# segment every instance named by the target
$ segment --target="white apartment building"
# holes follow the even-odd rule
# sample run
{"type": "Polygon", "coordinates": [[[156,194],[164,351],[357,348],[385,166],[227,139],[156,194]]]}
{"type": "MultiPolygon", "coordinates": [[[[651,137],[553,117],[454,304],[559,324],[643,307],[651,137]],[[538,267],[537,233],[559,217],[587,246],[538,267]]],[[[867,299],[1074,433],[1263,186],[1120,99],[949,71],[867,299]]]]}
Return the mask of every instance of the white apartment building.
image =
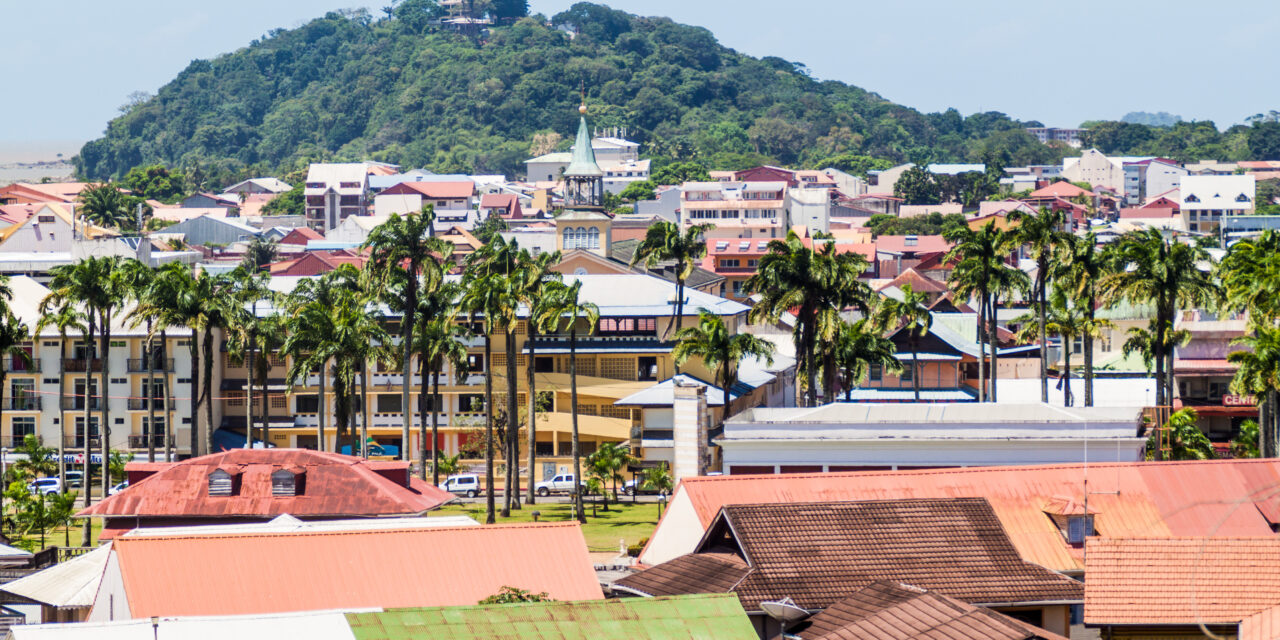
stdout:
{"type": "Polygon", "coordinates": [[[338,164],[312,164],[309,169],[304,188],[305,209],[308,226],[324,233],[338,226],[344,218],[355,215],[363,215],[367,212],[368,168],[365,163],[342,163],[338,164]]]}
{"type": "Polygon", "coordinates": [[[769,238],[784,237],[791,224],[787,182],[687,182],[681,187],[681,223],[683,227],[709,223],[717,226],[705,234],[705,238],[769,238]]]}
{"type": "Polygon", "coordinates": [[[1256,193],[1256,180],[1254,175],[1244,174],[1240,175],[1190,175],[1183,178],[1180,190],[1181,214],[1189,231],[1198,232],[1210,232],[1216,230],[1225,216],[1250,215],[1254,212],[1256,193]]]}

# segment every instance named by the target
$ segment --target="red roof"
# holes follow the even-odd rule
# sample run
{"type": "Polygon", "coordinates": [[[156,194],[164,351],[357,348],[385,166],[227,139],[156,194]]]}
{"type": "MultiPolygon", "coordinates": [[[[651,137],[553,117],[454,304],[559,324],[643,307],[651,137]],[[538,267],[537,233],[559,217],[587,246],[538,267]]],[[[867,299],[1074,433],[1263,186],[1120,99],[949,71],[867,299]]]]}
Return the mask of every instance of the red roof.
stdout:
{"type": "Polygon", "coordinates": [[[1121,208],[1119,212],[1121,219],[1145,218],[1172,218],[1178,213],[1178,209],[1163,207],[1144,207],[1135,208],[1121,208]]]}
{"type": "Polygon", "coordinates": [[[1269,536],[1244,538],[1172,538],[1090,539],[1087,543],[1085,621],[1090,624],[1157,625],[1232,624],[1280,604],[1280,538],[1269,536]]]}
{"type": "MultiPolygon", "coordinates": [[[[696,477],[682,479],[672,499],[672,512],[691,508],[697,519],[697,530],[678,524],[667,530],[665,518],[653,535],[642,559],[649,564],[690,552],[723,504],[945,497],[987,497],[1023,559],[1057,570],[1077,571],[1083,568],[1079,550],[1068,546],[1060,530],[1043,511],[1051,502],[1065,498],[1082,499],[1086,474],[1082,465],[1043,465],[908,471],[878,471],[802,474],[696,477]]],[[[1219,460],[1207,461],[1088,464],[1089,507],[1097,510],[1095,525],[1101,535],[1112,537],[1190,535],[1245,536],[1272,535],[1272,524],[1280,524],[1280,496],[1265,490],[1280,484],[1280,460],[1219,460]],[[1256,494],[1260,496],[1255,502],[1236,503],[1256,494]]]]}
{"type": "MultiPolygon", "coordinates": [[[[285,513],[302,518],[342,518],[422,514],[452,499],[452,495],[410,476],[407,462],[373,462],[350,456],[302,449],[234,449],[166,465],[122,492],[79,512],[77,517],[106,517],[127,529],[149,519],[167,523],[189,519],[269,519],[285,513]],[[273,497],[270,476],[273,471],[294,466],[306,472],[300,496],[273,497]],[[208,474],[219,467],[239,473],[238,490],[231,496],[208,496],[208,474]]],[[[104,530],[104,540],[115,534],[104,530]]]]}
{"type": "Polygon", "coordinates": [[[546,593],[554,600],[600,600],[602,595],[579,524],[561,523],[383,530],[154,536],[123,536],[113,542],[127,603],[115,602],[117,614],[123,609],[130,618],[143,618],[158,615],[234,615],[334,609],[472,605],[506,586],[546,593]]]}
{"type": "Polygon", "coordinates": [[[475,191],[475,183],[470,181],[416,181],[414,182],[404,182],[382,191],[381,194],[389,195],[406,194],[418,194],[431,199],[458,199],[471,197],[475,191]]]}
{"type": "Polygon", "coordinates": [[[299,227],[293,229],[280,240],[280,244],[295,245],[305,246],[310,240],[323,240],[325,235],[309,227],[299,227]]]}
{"type": "Polygon", "coordinates": [[[268,265],[270,274],[274,276],[315,276],[330,272],[345,264],[350,264],[359,268],[365,264],[367,257],[355,253],[349,250],[331,250],[329,251],[312,251],[306,252],[296,258],[285,260],[268,265]]]}
{"type": "Polygon", "coordinates": [[[945,293],[949,291],[948,285],[918,273],[914,268],[908,268],[890,282],[879,288],[878,291],[882,291],[891,287],[901,288],[905,285],[911,285],[913,292],[936,293],[945,293]]]}
{"type": "Polygon", "coordinates": [[[876,251],[897,253],[912,252],[917,254],[949,251],[952,246],[942,235],[935,235],[906,236],[901,235],[885,235],[875,238],[876,251]],[[915,238],[914,244],[908,244],[908,238],[915,238]]]}
{"type": "Polygon", "coordinates": [[[1033,199],[1048,198],[1070,198],[1082,195],[1096,195],[1092,192],[1065,181],[1059,181],[1047,186],[1032,192],[1028,197],[1033,199]]]}

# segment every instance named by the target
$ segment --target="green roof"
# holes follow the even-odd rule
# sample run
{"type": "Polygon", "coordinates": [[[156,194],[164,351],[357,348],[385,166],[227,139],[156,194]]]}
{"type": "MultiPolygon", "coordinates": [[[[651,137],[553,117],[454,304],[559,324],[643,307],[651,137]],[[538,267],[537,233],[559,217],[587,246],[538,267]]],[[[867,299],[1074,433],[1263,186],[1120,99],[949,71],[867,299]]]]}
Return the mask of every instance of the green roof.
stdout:
{"type": "Polygon", "coordinates": [[[1110,357],[1094,363],[1095,369],[1101,371],[1130,372],[1150,372],[1141,355],[1137,353],[1133,353],[1127,356],[1120,352],[1110,357]]]}
{"type": "Polygon", "coordinates": [[[356,640],[407,640],[411,638],[431,638],[435,640],[470,640],[512,638],[536,638],[540,640],[653,640],[675,638],[696,638],[712,640],[757,640],[757,634],[735,594],[715,594],[566,602],[549,602],[426,608],[393,609],[382,612],[345,614],[356,640]]]}
{"type": "Polygon", "coordinates": [[[604,175],[596,161],[585,119],[583,116],[580,120],[580,125],[575,142],[570,152],[571,156],[570,163],[563,173],[567,176],[595,177],[604,175]]]}

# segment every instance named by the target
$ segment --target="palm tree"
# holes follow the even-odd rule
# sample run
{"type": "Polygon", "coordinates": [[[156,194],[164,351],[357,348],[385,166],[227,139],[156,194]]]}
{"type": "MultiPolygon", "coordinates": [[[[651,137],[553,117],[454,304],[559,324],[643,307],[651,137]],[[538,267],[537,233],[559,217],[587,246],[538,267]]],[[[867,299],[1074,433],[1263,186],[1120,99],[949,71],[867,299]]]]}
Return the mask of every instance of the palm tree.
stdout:
{"type": "Polygon", "coordinates": [[[699,309],[699,321],[696,326],[680,329],[675,336],[677,343],[672,353],[675,363],[682,365],[692,356],[700,357],[706,369],[716,372],[716,382],[722,385],[724,405],[724,420],[730,416],[732,407],[732,390],[737,380],[737,367],[743,358],[752,357],[763,359],[772,365],[773,345],[751,334],[743,333],[730,333],[721,317],[705,309],[699,309]]]}
{"type": "Polygon", "coordinates": [[[373,229],[360,249],[369,249],[369,259],[366,265],[380,290],[385,290],[392,281],[392,274],[398,274],[402,281],[399,296],[391,296],[390,300],[401,304],[392,310],[400,312],[402,432],[402,460],[410,460],[409,442],[413,414],[408,410],[411,383],[414,325],[417,320],[418,298],[420,290],[434,290],[443,280],[444,270],[441,262],[432,258],[432,254],[446,256],[452,251],[452,245],[431,235],[434,214],[432,204],[426,204],[420,214],[409,213],[402,217],[393,213],[387,221],[373,229]]]}
{"type": "MultiPolygon", "coordinates": [[[[998,398],[998,385],[999,369],[998,364],[999,342],[998,311],[1002,300],[1024,299],[1031,286],[1029,278],[1026,273],[1017,268],[1002,262],[991,273],[987,316],[990,360],[990,400],[995,403],[998,398]]],[[[1013,236],[1006,233],[1005,238],[1011,240],[1013,236]]]]}
{"type": "Polygon", "coordinates": [[[267,239],[261,235],[253,237],[248,244],[240,266],[250,273],[262,272],[266,266],[276,261],[279,255],[279,247],[277,243],[267,239]]]}
{"type": "Polygon", "coordinates": [[[920,382],[921,369],[919,365],[919,339],[928,334],[932,326],[933,317],[928,308],[928,298],[925,293],[913,291],[911,284],[904,284],[901,288],[901,299],[886,298],[880,305],[881,323],[885,326],[893,326],[905,331],[912,351],[912,379],[915,402],[920,400],[920,382]]]}
{"type": "MultiPolygon", "coordinates": [[[[1213,445],[1197,425],[1198,415],[1194,409],[1186,408],[1173,413],[1163,427],[1168,437],[1170,447],[1168,459],[1173,460],[1205,460],[1217,458],[1213,445]]],[[[1158,458],[1164,456],[1160,451],[1159,431],[1155,431],[1148,441],[1148,450],[1153,452],[1158,458]]]]}
{"type": "Polygon", "coordinates": [[[594,332],[599,320],[599,309],[594,303],[580,301],[581,280],[577,280],[571,285],[555,282],[549,283],[544,291],[544,303],[538,308],[538,323],[552,331],[557,331],[562,325],[569,330],[569,343],[570,404],[572,436],[571,452],[573,463],[575,484],[573,490],[575,509],[579,522],[586,523],[581,492],[582,474],[578,420],[578,401],[576,367],[576,344],[578,320],[585,318],[588,336],[594,332]]]}
{"type": "Polygon", "coordinates": [[[793,339],[796,349],[798,367],[804,372],[809,406],[817,405],[818,344],[822,333],[829,339],[835,330],[834,314],[850,306],[866,311],[869,289],[858,278],[867,265],[858,253],[837,253],[834,243],[826,242],[819,250],[806,246],[793,230],[784,240],[772,240],[768,246],[768,252],[760,259],[757,273],[748,280],[744,288],[748,295],[759,294],[761,298],[748,315],[749,322],[778,322],[784,314],[795,313],[796,321],[793,339]]]}
{"type": "Polygon", "coordinates": [[[851,323],[847,322],[842,323],[834,343],[834,366],[841,371],[846,403],[852,400],[852,389],[866,377],[873,366],[880,366],[888,371],[901,372],[902,366],[896,355],[896,347],[892,341],[884,337],[880,328],[869,318],[863,318],[851,323]]]}
{"type": "Polygon", "coordinates": [[[665,261],[673,261],[676,286],[676,298],[673,310],[672,322],[664,333],[664,338],[673,331],[678,331],[682,328],[685,282],[707,251],[703,236],[705,232],[715,228],[714,224],[704,224],[692,225],[682,231],[676,223],[665,221],[659,221],[650,226],[645,237],[636,248],[631,261],[632,266],[642,262],[647,269],[652,269],[665,261]]]}
{"type": "Polygon", "coordinates": [[[1073,304],[1080,306],[1084,316],[1082,325],[1084,372],[1084,407],[1094,406],[1093,342],[1105,325],[1098,322],[1095,314],[1098,298],[1097,284],[1106,272],[1107,261],[1103,253],[1097,247],[1096,236],[1091,232],[1084,236],[1065,235],[1060,245],[1055,280],[1073,304]]]}
{"type": "MultiPolygon", "coordinates": [[[[360,288],[359,273],[352,269],[337,269],[319,278],[304,280],[290,293],[286,305],[288,313],[285,323],[286,333],[295,325],[297,318],[305,312],[324,317],[324,310],[333,308],[340,297],[358,292],[360,288]]],[[[311,367],[300,371],[307,372],[314,370],[318,372],[317,399],[317,446],[322,452],[325,448],[325,429],[328,423],[328,405],[326,393],[327,386],[326,382],[330,358],[326,357],[308,361],[311,367]]],[[[286,340],[281,352],[296,362],[308,358],[311,354],[306,349],[313,345],[300,339],[291,343],[286,340]]],[[[341,442],[336,438],[335,450],[341,450],[341,442]]],[[[298,377],[289,377],[291,385],[298,377]]]]}
{"type": "Polygon", "coordinates": [[[1247,311],[1249,315],[1264,324],[1270,324],[1280,317],[1280,231],[1266,230],[1259,237],[1241,240],[1232,246],[1218,265],[1218,274],[1223,290],[1223,295],[1227,308],[1247,311]]]}
{"type": "MultiPolygon", "coordinates": [[[[177,263],[171,263],[158,269],[150,284],[127,319],[147,318],[152,324],[152,332],[159,332],[164,353],[168,354],[168,328],[185,328],[191,331],[188,349],[191,363],[189,420],[191,453],[199,456],[199,397],[201,364],[199,346],[195,326],[205,302],[199,281],[188,266],[177,263]]],[[[174,448],[172,408],[168,398],[172,391],[169,372],[165,377],[164,389],[166,413],[166,458],[172,458],[170,448],[174,448]]]]}
{"type": "MultiPolygon", "coordinates": [[[[624,479],[620,473],[634,458],[628,449],[616,443],[607,442],[601,444],[594,453],[588,457],[588,464],[594,475],[600,478],[603,483],[611,483],[611,490],[616,503],[618,500],[617,482],[624,479]]],[[[608,509],[608,502],[607,497],[604,502],[606,511],[608,509]]]]}
{"type": "Polygon", "coordinates": [[[1166,334],[1173,329],[1176,314],[1179,309],[1204,305],[1217,299],[1220,291],[1207,272],[1201,269],[1201,263],[1209,261],[1206,249],[1180,242],[1172,238],[1166,239],[1160,230],[1149,229],[1126,234],[1114,245],[1113,270],[1099,281],[1099,290],[1103,298],[1109,300],[1125,299],[1134,304],[1150,304],[1155,307],[1153,342],[1156,368],[1157,406],[1170,406],[1173,399],[1173,377],[1170,364],[1173,356],[1172,343],[1166,334]]]}
{"type": "Polygon", "coordinates": [[[525,500],[531,505],[536,503],[535,489],[536,467],[536,415],[537,409],[536,364],[536,339],[540,329],[537,319],[537,306],[543,302],[546,285],[550,282],[560,282],[562,276],[551,269],[562,260],[560,252],[543,253],[532,255],[522,250],[519,257],[519,295],[527,311],[527,334],[525,343],[528,351],[526,363],[527,399],[527,439],[528,477],[525,500]]]}
{"type": "MultiPolygon", "coordinates": [[[[1069,302],[1066,292],[1060,288],[1056,288],[1051,300],[1048,317],[1044,326],[1048,334],[1059,338],[1064,360],[1061,375],[1065,407],[1073,406],[1073,398],[1070,385],[1071,354],[1075,339],[1098,334],[1100,328],[1111,325],[1107,320],[1090,319],[1088,314],[1080,307],[1069,302]]],[[[1018,334],[1019,341],[1029,341],[1041,338],[1034,313],[1017,318],[1014,322],[1025,326],[1018,334]]]]}
{"type": "Polygon", "coordinates": [[[270,321],[258,315],[258,302],[272,302],[275,296],[267,285],[267,274],[246,268],[242,265],[229,274],[233,286],[225,313],[226,321],[227,354],[238,357],[246,366],[246,446],[251,447],[253,443],[253,431],[254,385],[259,369],[262,369],[264,430],[267,421],[265,387],[269,362],[266,354],[267,348],[261,342],[267,341],[270,321]],[[263,355],[258,358],[259,350],[263,355]]]}
{"type": "Polygon", "coordinates": [[[1027,247],[1031,258],[1036,262],[1036,273],[1032,295],[1036,307],[1037,321],[1039,326],[1041,401],[1048,403],[1047,348],[1046,322],[1049,274],[1052,258],[1065,235],[1062,229],[1066,222],[1064,214],[1058,210],[1042,207],[1035,215],[1017,209],[1008,215],[1008,220],[1018,225],[1013,232],[1019,243],[1027,247]]]}
{"type": "Polygon", "coordinates": [[[469,335],[469,331],[454,321],[458,312],[457,301],[461,296],[461,287],[456,283],[445,283],[434,291],[424,293],[418,297],[418,314],[420,318],[416,325],[415,349],[419,354],[420,377],[423,387],[419,393],[420,453],[420,477],[425,479],[427,459],[426,415],[429,407],[431,424],[430,447],[433,484],[440,485],[440,453],[437,449],[438,437],[438,417],[441,409],[439,392],[440,372],[445,363],[449,363],[454,373],[456,384],[463,384],[467,360],[466,346],[461,340],[469,335]],[[426,393],[428,366],[431,375],[430,396],[426,393]],[[428,406],[428,396],[432,402],[428,406]]]}
{"type": "Polygon", "coordinates": [[[4,391],[11,362],[29,366],[33,361],[30,354],[23,345],[31,338],[29,328],[10,311],[4,310],[0,318],[0,360],[5,361],[0,363],[0,424],[3,420],[4,398],[4,391]]]}
{"type": "Polygon", "coordinates": [[[1280,327],[1254,324],[1250,333],[1231,342],[1248,348],[1228,354],[1228,361],[1238,366],[1231,385],[1232,391],[1240,394],[1253,395],[1259,399],[1259,446],[1262,457],[1275,457],[1280,454],[1280,431],[1277,427],[1280,406],[1278,402],[1280,386],[1280,327]]]}
{"type": "Polygon", "coordinates": [[[134,216],[124,195],[116,186],[104,183],[88,185],[78,196],[80,204],[78,208],[80,216],[88,223],[104,227],[114,227],[122,230],[130,225],[134,216]]]}
{"type": "MultiPolygon", "coordinates": [[[[54,308],[50,305],[45,305],[43,300],[40,309],[40,318],[33,333],[38,336],[49,326],[55,327],[59,334],[59,345],[60,351],[59,368],[67,358],[68,333],[74,330],[82,335],[87,332],[84,313],[74,306],[65,301],[54,308]]],[[[59,477],[64,487],[66,486],[65,442],[65,415],[63,411],[63,403],[66,396],[66,377],[60,371],[57,406],[55,408],[59,417],[58,423],[60,428],[58,439],[59,477]]]]}
{"type": "Polygon", "coordinates": [[[954,245],[946,256],[945,261],[957,261],[949,279],[949,284],[957,296],[977,300],[979,358],[978,363],[979,387],[979,402],[988,401],[986,345],[995,342],[988,320],[989,304],[993,283],[999,270],[1005,266],[1003,258],[1009,254],[1007,235],[996,227],[994,219],[976,231],[966,226],[959,226],[949,229],[943,236],[954,245]]]}

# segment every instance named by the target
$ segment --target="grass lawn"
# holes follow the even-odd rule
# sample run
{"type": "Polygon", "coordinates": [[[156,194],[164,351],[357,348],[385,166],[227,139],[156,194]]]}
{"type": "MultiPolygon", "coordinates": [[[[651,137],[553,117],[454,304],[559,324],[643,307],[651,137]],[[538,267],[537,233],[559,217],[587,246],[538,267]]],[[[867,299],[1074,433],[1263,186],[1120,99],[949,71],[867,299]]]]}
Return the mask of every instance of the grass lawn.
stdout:
{"type": "MultiPolygon", "coordinates": [[[[14,539],[11,546],[23,548],[29,548],[33,551],[39,551],[45,548],[56,546],[60,547],[65,546],[66,538],[66,530],[62,527],[56,527],[44,533],[44,547],[40,545],[41,539],[38,534],[25,536],[14,539]],[[31,547],[19,543],[19,541],[30,541],[31,547]]],[[[70,529],[70,546],[75,547],[81,546],[83,520],[73,520],[70,529]]],[[[91,518],[91,522],[93,547],[97,545],[103,522],[102,518],[91,518]]]]}
{"type": "MultiPolygon", "coordinates": [[[[634,545],[652,534],[658,522],[658,504],[653,502],[633,504],[625,499],[623,503],[610,503],[608,512],[597,506],[593,518],[592,503],[584,504],[588,523],[582,527],[589,550],[593,552],[618,551],[620,539],[625,540],[627,545],[634,545]]],[[[496,522],[532,522],[532,511],[539,511],[541,522],[560,522],[572,520],[572,504],[544,504],[526,505],[506,519],[501,518],[500,511],[496,522]]],[[[466,515],[482,523],[485,519],[485,503],[472,504],[452,504],[433,511],[428,515],[466,515]]]]}

